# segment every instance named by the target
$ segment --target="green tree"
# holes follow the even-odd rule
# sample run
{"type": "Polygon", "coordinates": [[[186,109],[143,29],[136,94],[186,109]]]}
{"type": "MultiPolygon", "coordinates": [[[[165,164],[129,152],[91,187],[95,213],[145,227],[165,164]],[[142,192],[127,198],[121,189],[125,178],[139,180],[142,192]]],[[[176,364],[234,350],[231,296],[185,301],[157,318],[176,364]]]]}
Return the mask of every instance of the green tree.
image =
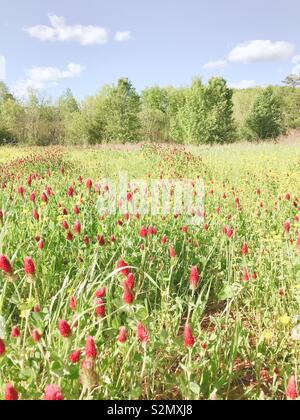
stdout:
{"type": "Polygon", "coordinates": [[[221,144],[233,142],[235,138],[236,130],[233,118],[233,90],[227,87],[226,81],[223,78],[215,77],[210,79],[205,90],[205,99],[204,103],[205,113],[205,125],[206,129],[204,133],[203,141],[210,144],[217,143],[221,144]]]}
{"type": "Polygon", "coordinates": [[[85,137],[83,132],[81,111],[77,102],[71,90],[67,89],[60,97],[57,102],[59,121],[56,123],[59,124],[62,132],[60,138],[60,143],[67,144],[81,144],[85,142],[85,137]]]}
{"type": "Polygon", "coordinates": [[[168,137],[177,143],[183,143],[184,135],[184,131],[182,126],[181,117],[181,112],[184,108],[186,103],[187,98],[188,88],[181,88],[177,89],[173,87],[169,87],[166,89],[168,96],[168,106],[167,113],[169,121],[169,135],[168,137]]]}
{"type": "Polygon", "coordinates": [[[158,109],[150,108],[144,108],[139,114],[140,123],[141,127],[141,140],[145,141],[158,142],[167,142],[169,138],[168,136],[169,132],[169,120],[167,114],[163,112],[158,109]]]}
{"type": "Polygon", "coordinates": [[[151,109],[158,110],[164,113],[167,113],[168,107],[168,93],[166,89],[161,88],[157,86],[153,87],[147,88],[143,90],[141,95],[142,105],[143,109],[151,109]]]}
{"type": "Polygon", "coordinates": [[[254,103],[258,95],[262,90],[259,86],[254,88],[244,89],[233,89],[233,116],[235,123],[237,127],[237,134],[238,138],[245,138],[245,122],[248,115],[253,106],[254,103]]]}
{"type": "Polygon", "coordinates": [[[77,102],[71,90],[72,89],[67,89],[60,97],[58,100],[58,106],[63,114],[69,114],[75,112],[79,112],[80,110],[77,102]]]}
{"type": "Polygon", "coordinates": [[[67,145],[79,145],[88,144],[92,143],[89,138],[83,113],[79,112],[72,112],[65,117],[64,124],[64,134],[63,143],[67,145]]]}
{"type": "Polygon", "coordinates": [[[140,98],[130,81],[127,78],[119,80],[117,86],[114,86],[108,93],[107,99],[105,101],[106,129],[105,127],[107,141],[120,142],[122,143],[138,141],[140,125],[139,117],[138,116],[140,108],[140,98]]]}
{"type": "Polygon", "coordinates": [[[167,112],[168,110],[168,92],[164,89],[156,86],[154,87],[148,88],[142,91],[141,97],[142,105],[142,109],[139,114],[139,118],[141,127],[141,138],[143,141],[164,142],[168,140],[169,134],[169,117],[167,112]]]}
{"type": "Polygon", "coordinates": [[[107,126],[109,118],[109,110],[108,101],[111,94],[112,88],[106,85],[97,93],[96,97],[88,97],[84,102],[82,110],[82,121],[84,133],[88,143],[91,144],[98,144],[103,142],[107,140],[107,126]]]}
{"type": "Polygon", "coordinates": [[[283,116],[280,102],[272,87],[268,87],[261,92],[257,97],[246,119],[246,129],[248,132],[248,138],[257,140],[271,138],[276,138],[284,132],[283,116]]]}
{"type": "Polygon", "coordinates": [[[296,87],[300,87],[300,74],[290,74],[284,79],[282,83],[283,83],[289,87],[293,88],[294,90],[296,87]]]}
{"type": "Polygon", "coordinates": [[[196,78],[198,79],[194,79],[192,85],[190,89],[186,91],[186,97],[184,107],[178,110],[179,123],[182,131],[183,139],[182,139],[184,143],[189,143],[196,144],[203,143],[206,136],[206,115],[207,111],[205,107],[205,87],[200,79],[196,78]]]}
{"type": "Polygon", "coordinates": [[[10,99],[15,100],[14,96],[11,94],[8,88],[5,84],[5,83],[0,81],[0,103],[8,99],[10,99]]]}
{"type": "Polygon", "coordinates": [[[51,104],[50,100],[44,99],[40,99],[34,92],[30,92],[29,98],[25,106],[24,136],[24,141],[28,144],[43,146],[46,146],[52,144],[59,144],[63,142],[64,131],[59,113],[59,109],[51,104]]]}
{"type": "Polygon", "coordinates": [[[225,79],[219,78],[212,78],[206,87],[202,82],[200,78],[195,78],[190,89],[185,90],[185,98],[183,106],[178,107],[178,115],[179,131],[183,142],[190,144],[206,144],[232,142],[235,138],[235,128],[233,116],[233,103],[232,99],[233,91],[227,87],[225,79]]]}
{"type": "Polygon", "coordinates": [[[9,91],[5,84],[1,82],[0,85],[0,143],[15,143],[23,141],[24,133],[24,128],[23,126],[25,113],[22,104],[19,103],[9,91]]]}
{"type": "Polygon", "coordinates": [[[278,87],[274,88],[277,95],[280,101],[283,115],[284,122],[284,126],[288,129],[296,129],[300,128],[300,88],[295,88],[289,87],[278,87]]]}

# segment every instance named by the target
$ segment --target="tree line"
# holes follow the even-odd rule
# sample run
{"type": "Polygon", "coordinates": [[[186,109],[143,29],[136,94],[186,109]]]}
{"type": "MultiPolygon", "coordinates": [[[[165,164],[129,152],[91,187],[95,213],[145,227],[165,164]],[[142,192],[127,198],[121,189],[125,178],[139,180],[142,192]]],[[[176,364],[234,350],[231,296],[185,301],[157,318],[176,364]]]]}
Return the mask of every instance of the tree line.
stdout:
{"type": "Polygon", "coordinates": [[[4,83],[0,83],[0,144],[50,145],[54,144],[71,145],[138,142],[142,141],[159,142],[173,142],[181,144],[223,144],[245,139],[254,141],[278,137],[289,129],[300,128],[300,89],[293,78],[284,80],[287,86],[237,90],[229,88],[225,80],[219,77],[214,77],[205,85],[200,78],[194,79],[190,86],[178,88],[170,87],[162,88],[157,86],[144,89],[139,95],[129,79],[124,78],[119,80],[116,85],[106,85],[94,96],[90,96],[80,103],[75,98],[69,88],[57,101],[41,98],[34,92],[30,92],[27,100],[17,100],[4,83]]]}

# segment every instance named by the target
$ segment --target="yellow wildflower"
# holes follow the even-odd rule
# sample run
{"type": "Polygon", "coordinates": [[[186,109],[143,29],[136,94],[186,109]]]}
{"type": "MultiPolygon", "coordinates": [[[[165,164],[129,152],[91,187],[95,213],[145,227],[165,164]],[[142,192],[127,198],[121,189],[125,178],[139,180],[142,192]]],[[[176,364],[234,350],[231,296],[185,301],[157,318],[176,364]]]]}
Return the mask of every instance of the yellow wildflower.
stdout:
{"type": "Polygon", "coordinates": [[[279,319],[280,323],[285,326],[289,325],[291,318],[287,315],[283,315],[285,316],[281,316],[279,319]]]}
{"type": "Polygon", "coordinates": [[[269,331],[265,331],[264,336],[265,339],[269,341],[270,340],[274,337],[274,335],[272,331],[268,330],[269,331]]]}

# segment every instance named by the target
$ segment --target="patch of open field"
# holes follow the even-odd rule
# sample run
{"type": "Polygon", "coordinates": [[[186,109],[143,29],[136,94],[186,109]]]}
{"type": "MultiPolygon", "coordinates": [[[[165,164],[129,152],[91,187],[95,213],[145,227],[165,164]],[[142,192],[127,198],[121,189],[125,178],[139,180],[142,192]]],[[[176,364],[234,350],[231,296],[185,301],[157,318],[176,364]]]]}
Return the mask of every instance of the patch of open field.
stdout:
{"type": "Polygon", "coordinates": [[[0,393],[8,383],[14,386],[20,399],[40,399],[51,394],[67,399],[284,399],[289,396],[294,376],[299,378],[300,302],[300,150],[298,141],[291,144],[248,144],[207,147],[179,147],[168,145],[111,146],[80,148],[0,148],[0,393]],[[126,197],[128,208],[141,191],[132,186],[132,179],[203,179],[205,187],[205,220],[198,226],[186,225],[186,214],[148,215],[118,211],[114,215],[98,212],[96,204],[108,191],[106,179],[117,180],[120,171],[128,171],[129,182],[126,197]]]}

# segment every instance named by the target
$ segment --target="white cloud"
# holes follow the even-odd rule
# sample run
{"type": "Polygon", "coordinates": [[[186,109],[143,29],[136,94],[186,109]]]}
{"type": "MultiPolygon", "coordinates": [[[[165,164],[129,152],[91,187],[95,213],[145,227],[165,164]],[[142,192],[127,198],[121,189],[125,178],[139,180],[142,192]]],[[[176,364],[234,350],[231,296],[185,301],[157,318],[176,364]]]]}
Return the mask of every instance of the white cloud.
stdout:
{"type": "Polygon", "coordinates": [[[31,37],[36,38],[42,41],[77,42],[83,46],[108,43],[108,33],[106,29],[98,26],[84,26],[80,24],[71,25],[67,25],[65,18],[54,15],[48,15],[50,22],[52,26],[42,25],[38,25],[24,29],[31,37]]]}
{"type": "Polygon", "coordinates": [[[274,42],[267,40],[255,40],[237,45],[229,54],[228,59],[230,62],[237,63],[241,63],[245,64],[263,61],[275,61],[287,59],[293,54],[294,50],[294,46],[290,43],[282,41],[274,42]]]}
{"type": "Polygon", "coordinates": [[[0,54],[0,81],[3,80],[1,81],[5,80],[6,76],[6,61],[5,57],[0,54]]]}
{"type": "Polygon", "coordinates": [[[129,41],[133,39],[132,36],[131,31],[120,31],[115,34],[115,40],[118,42],[124,42],[129,41]]]}
{"type": "Polygon", "coordinates": [[[292,64],[294,64],[294,67],[292,69],[292,73],[295,74],[300,74],[300,54],[295,56],[292,59],[292,64]]]}
{"type": "Polygon", "coordinates": [[[84,66],[78,64],[70,63],[64,71],[54,67],[34,67],[30,69],[25,72],[26,77],[15,84],[12,88],[13,92],[18,96],[26,96],[29,90],[36,90],[38,91],[48,87],[55,86],[60,82],[67,79],[75,77],[79,77],[84,69],[84,66]]]}
{"type": "Polygon", "coordinates": [[[292,58],[292,64],[296,64],[300,63],[300,54],[295,56],[292,58]]]}
{"type": "Polygon", "coordinates": [[[258,84],[253,80],[242,80],[242,81],[234,83],[231,83],[229,84],[231,88],[240,89],[246,89],[256,87],[258,84]]]}
{"type": "Polygon", "coordinates": [[[219,60],[215,61],[211,61],[203,65],[203,68],[206,69],[223,69],[227,67],[228,65],[227,61],[225,60],[219,60]]]}

